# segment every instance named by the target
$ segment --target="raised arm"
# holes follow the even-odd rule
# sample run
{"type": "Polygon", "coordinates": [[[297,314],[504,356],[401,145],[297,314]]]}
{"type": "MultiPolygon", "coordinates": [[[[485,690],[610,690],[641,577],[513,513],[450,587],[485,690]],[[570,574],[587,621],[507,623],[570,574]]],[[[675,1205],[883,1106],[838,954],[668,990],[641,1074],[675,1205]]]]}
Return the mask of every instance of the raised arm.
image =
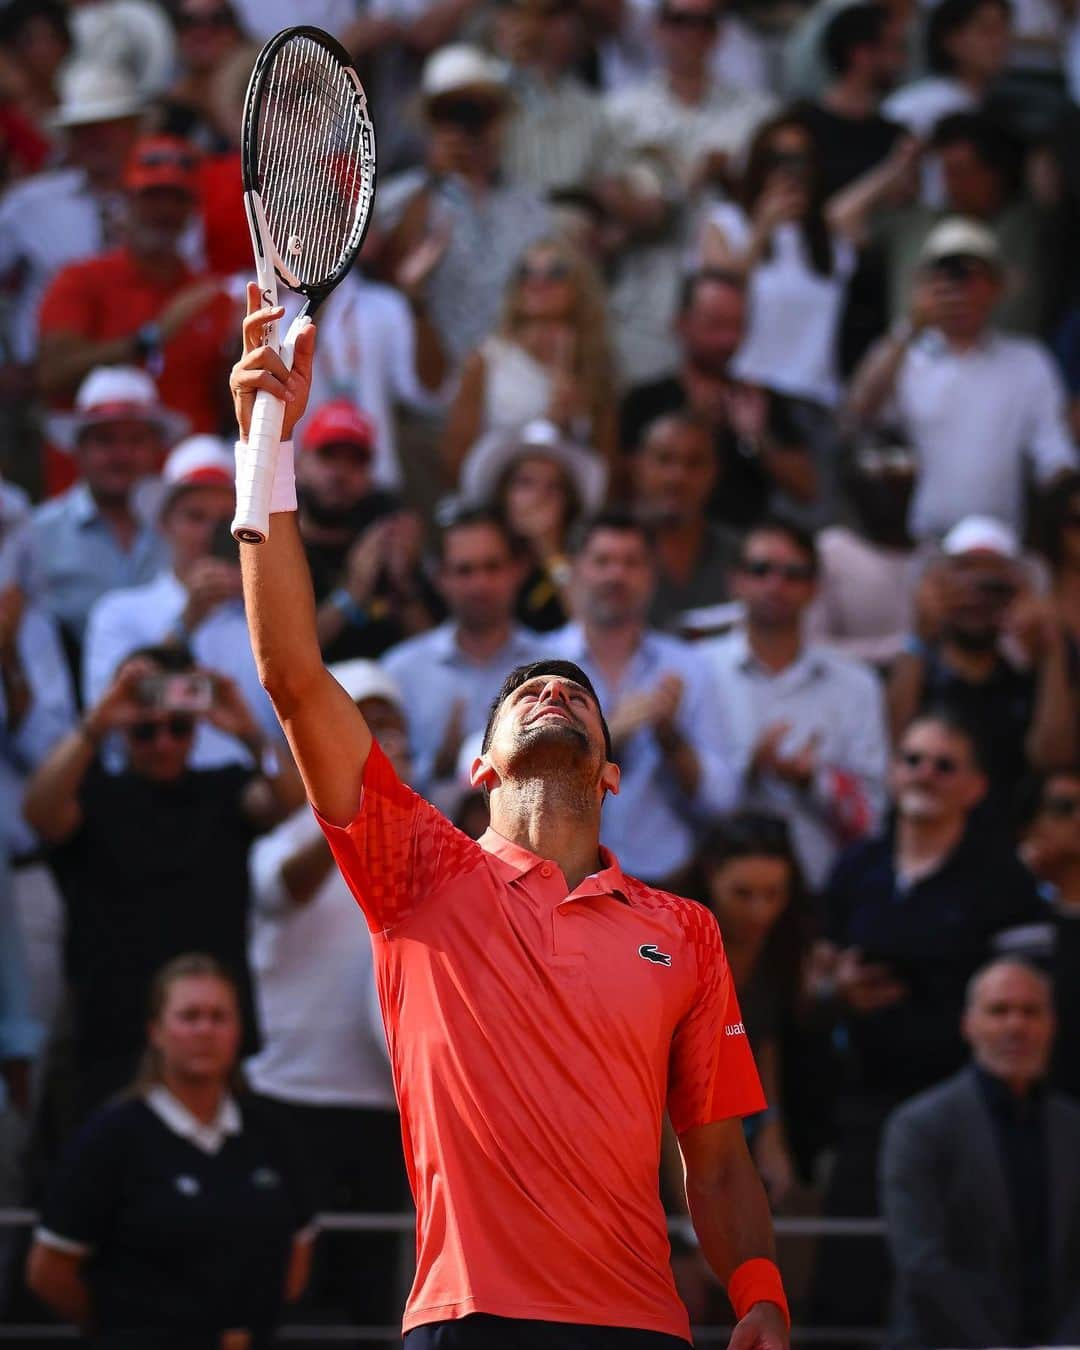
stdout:
{"type": "MultiPolygon", "coordinates": [[[[263,544],[239,546],[249,633],[259,675],[285,732],[312,805],[332,824],[346,825],[358,808],[363,771],[372,743],[372,735],[356,705],[324,666],[317,637],[313,588],[294,510],[274,513],[269,537],[263,544]]],[[[246,440],[256,393],[263,389],[286,402],[282,441],[287,441],[307,405],[316,333],[311,325],[298,338],[291,373],[262,339],[264,324],[283,315],[281,310],[262,309],[257,285],[248,285],[248,313],[244,323],[244,353],[232,372],[230,382],[241,440],[246,440]]],[[[279,477],[292,467],[279,465],[279,477]]]]}

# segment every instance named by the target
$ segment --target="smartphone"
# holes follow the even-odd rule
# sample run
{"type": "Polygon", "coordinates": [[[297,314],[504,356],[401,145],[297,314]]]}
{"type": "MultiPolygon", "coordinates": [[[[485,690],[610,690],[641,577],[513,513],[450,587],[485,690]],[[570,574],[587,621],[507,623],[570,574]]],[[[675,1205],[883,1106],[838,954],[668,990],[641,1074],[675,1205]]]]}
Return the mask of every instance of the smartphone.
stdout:
{"type": "Polygon", "coordinates": [[[201,672],[187,672],[182,673],[151,675],[139,681],[137,696],[141,705],[147,708],[172,712],[205,713],[211,708],[213,699],[213,685],[211,677],[201,672]]]}
{"type": "Polygon", "coordinates": [[[232,563],[239,563],[239,543],[232,535],[230,521],[222,520],[215,527],[210,541],[209,556],[216,559],[232,563]]]}

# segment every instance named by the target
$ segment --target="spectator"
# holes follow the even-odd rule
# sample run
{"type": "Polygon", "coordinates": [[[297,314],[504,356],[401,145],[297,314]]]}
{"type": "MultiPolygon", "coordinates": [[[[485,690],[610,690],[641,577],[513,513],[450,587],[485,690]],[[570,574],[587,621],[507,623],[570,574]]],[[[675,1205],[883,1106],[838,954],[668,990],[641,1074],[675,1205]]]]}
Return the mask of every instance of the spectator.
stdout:
{"type": "Polygon", "coordinates": [[[558,426],[545,420],[535,420],[514,431],[489,433],[476,444],[462,467],[462,497],[475,505],[493,508],[510,530],[527,548],[531,567],[519,589],[516,612],[521,623],[538,632],[562,627],[571,617],[572,602],[569,540],[580,517],[598,511],[604,502],[607,472],[596,454],[564,438],[558,426]]]}
{"type": "Polygon", "coordinates": [[[0,69],[2,73],[3,95],[0,99],[0,135],[10,162],[4,167],[16,176],[39,171],[50,154],[50,146],[45,131],[57,108],[59,75],[71,52],[72,42],[68,12],[60,0],[10,0],[0,15],[0,69]]]}
{"type": "Polygon", "coordinates": [[[432,631],[411,638],[390,649],[383,659],[385,669],[399,686],[410,715],[410,739],[416,787],[427,795],[438,785],[453,781],[464,738],[482,731],[487,708],[509,670],[538,658],[539,638],[514,622],[514,608],[524,571],[520,548],[501,519],[486,510],[463,510],[444,527],[440,536],[437,581],[450,616],[432,631]]]}
{"type": "Polygon", "coordinates": [[[607,338],[603,291],[589,263],[568,245],[550,237],[533,243],[523,254],[507,291],[499,325],[464,362],[459,389],[450,416],[445,439],[446,473],[451,484],[456,482],[465,456],[484,431],[508,429],[539,416],[552,421],[580,444],[594,446],[607,464],[612,465],[616,451],[617,429],[613,367],[607,338]]]}
{"type": "Polygon", "coordinates": [[[666,0],[656,11],[655,39],[661,54],[661,69],[654,75],[609,95],[608,113],[624,152],[635,152],[645,146],[663,152],[674,165],[684,194],[719,180],[743,152],[758,125],[770,114],[775,104],[772,96],[734,87],[717,80],[711,65],[721,23],[719,0],[666,0]]]}
{"type": "MultiPolygon", "coordinates": [[[[138,649],[173,642],[186,646],[200,667],[227,676],[236,685],[266,737],[273,741],[280,735],[278,722],[260,684],[248,640],[242,600],[238,549],[228,530],[235,510],[235,466],[233,450],[220,438],[202,435],[185,439],[169,454],[162,476],[164,491],[159,513],[159,528],[169,550],[171,564],[146,585],[111,590],[95,603],[88,620],[83,663],[83,703],[90,708],[103,697],[122,662],[138,649]]],[[[204,723],[197,730],[190,761],[193,768],[214,768],[232,762],[250,763],[249,749],[204,723]]]]}
{"type": "Polygon", "coordinates": [[[869,352],[853,376],[848,412],[857,426],[884,419],[896,426],[918,455],[919,471],[909,525],[916,540],[941,536],[966,515],[992,516],[1023,532],[1023,472],[1029,459],[1042,486],[1077,466],[1077,454],[1066,424],[1064,387],[1045,347],[1032,339],[1001,334],[991,320],[1002,289],[1001,253],[994,235],[978,222],[953,217],[937,224],[924,243],[908,321],[899,322],[869,352]]]}
{"type": "Polygon", "coordinates": [[[290,761],[266,753],[266,740],[234,684],[222,675],[211,675],[212,702],[204,717],[220,731],[244,742],[261,771],[233,763],[214,769],[194,769],[188,765],[197,721],[186,687],[181,698],[169,676],[191,676],[191,657],[177,648],[152,648],[134,654],[122,664],[111,687],[36,770],[23,803],[27,820],[47,843],[68,911],[68,978],[73,998],[77,1108],[84,1115],[129,1081],[140,1044],[145,1000],[152,973],[164,962],[191,948],[207,949],[239,975],[248,1034],[253,1030],[246,968],[247,854],[252,839],[298,805],[301,790],[290,761]],[[107,774],[97,754],[104,737],[122,732],[129,764],[122,773],[107,774]]]}
{"type": "Polygon", "coordinates": [[[394,644],[431,627],[435,601],[420,568],[420,526],[415,516],[402,510],[396,497],[374,486],[373,471],[376,432],[372,420],[343,398],[323,405],[305,424],[296,465],[300,531],[313,578],[320,641],[326,658],[338,660],[378,656],[394,644]]]}
{"type": "Polygon", "coordinates": [[[1080,771],[1075,765],[1034,778],[1024,802],[1020,854],[1052,904],[1055,925],[1054,978],[1058,1031],[1054,1071],[1054,1083],[1080,1100],[1080,916],[1080,771]]]}
{"type": "Polygon", "coordinates": [[[66,493],[37,507],[27,528],[33,596],[58,623],[70,653],[77,654],[91,607],[107,590],[151,580],[164,564],[164,544],[151,519],[145,492],[139,491],[141,480],[158,471],[168,445],[178,434],[183,422],[161,405],[151,377],[132,367],[97,368],[83,382],[76,397],[74,414],[66,424],[80,479],[66,493]]]}
{"type": "Polygon", "coordinates": [[[1008,55],[1010,28],[1010,8],[1006,0],[937,0],[927,20],[925,60],[930,73],[898,88],[884,103],[882,111],[889,118],[906,126],[915,136],[926,140],[937,122],[949,113],[972,110],[983,102],[990,87],[1005,66],[1008,55]]]}
{"type": "Polygon", "coordinates": [[[219,94],[216,85],[222,65],[243,45],[243,34],[229,0],[179,0],[171,9],[170,17],[175,28],[179,74],[158,103],[158,131],[182,138],[208,154],[229,149],[218,128],[218,116],[215,104],[219,94]]]}
{"type": "Polygon", "coordinates": [[[744,811],[724,819],[707,837],[700,850],[709,906],[718,919],[747,1032],[769,1106],[765,1113],[749,1120],[751,1149],[774,1208],[781,1206],[795,1179],[783,1097],[785,1037],[802,1001],[803,977],[808,945],[809,918],[798,865],[784,821],[775,817],[744,811]]]}
{"type": "Polygon", "coordinates": [[[774,493],[804,505],[815,501],[817,480],[812,458],[794,428],[784,400],[738,382],[730,367],[745,333],[746,303],[743,281],[731,273],[712,269],[693,273],[684,282],[678,310],[677,333],[682,353],[679,369],[674,375],[630,389],[622,403],[620,444],[625,449],[640,444],[645,427],[666,412],[688,409],[705,418],[713,428],[718,465],[718,484],[709,514],[722,523],[745,527],[761,516],[774,493]]]}
{"type": "Polygon", "coordinates": [[[223,1350],[266,1350],[286,1302],[298,1297],[307,1280],[314,1216],[301,1165],[290,1143],[249,1098],[234,1098],[236,1060],[242,1034],[240,991],[229,974],[210,956],[182,955],[160,970],[153,981],[144,1062],[128,1096],[98,1112],[72,1142],[52,1186],[27,1264],[27,1280],[32,1290],[65,1321],[77,1323],[98,1345],[212,1345],[223,1350]]]}
{"type": "Polygon", "coordinates": [[[645,527],[624,514],[595,515],[584,527],[574,554],[575,621],[548,638],[547,654],[576,663],[593,682],[607,715],[615,759],[621,766],[620,793],[606,804],[602,840],[634,874],[661,888],[685,892],[703,825],[735,804],[735,785],[730,764],[729,735],[703,656],[688,644],[646,626],[656,577],[652,543],[645,527]]]}
{"type": "MultiPolygon", "coordinates": [[[[250,948],[262,1045],[260,1052],[244,1064],[245,1077],[272,1117],[280,1117],[303,1146],[318,1211],[399,1212],[408,1197],[398,1117],[376,995],[370,938],[313,813],[306,805],[254,845],[251,861],[253,904],[250,948]]],[[[335,1294],[354,1324],[390,1325],[398,1314],[398,1244],[386,1233],[335,1234],[334,1260],[326,1249],[317,1254],[312,1296],[321,1311],[335,1294]]],[[[399,690],[380,667],[359,659],[329,668],[363,712],[380,745],[399,771],[408,776],[407,724],[399,690]]]]}
{"type": "Polygon", "coordinates": [[[571,71],[580,51],[582,19],[576,0],[510,0],[499,7],[495,16],[494,42],[497,54],[509,63],[509,85],[515,100],[507,120],[502,162],[509,181],[523,184],[541,193],[560,188],[583,187],[610,174],[614,149],[613,131],[599,99],[583,85],[571,71]]]}
{"type": "Polygon", "coordinates": [[[64,164],[11,187],[0,203],[0,272],[8,289],[3,348],[7,358],[26,368],[34,361],[39,305],[50,282],[63,267],[104,250],[117,240],[122,216],[121,175],[137,135],[142,105],[133,80],[120,70],[80,63],[67,66],[61,81],[61,101],[52,122],[65,141],[64,164]]]}
{"type": "Polygon", "coordinates": [[[500,179],[503,125],[509,106],[504,68],[478,48],[455,43],[431,54],[424,66],[420,89],[430,130],[426,172],[420,185],[408,198],[387,242],[387,267],[389,276],[426,241],[440,255],[419,293],[449,357],[455,365],[488,334],[495,322],[501,297],[524,247],[547,231],[547,213],[540,198],[524,187],[503,184],[500,179]]]}
{"type": "Polygon", "coordinates": [[[888,154],[903,131],[897,123],[881,115],[880,103],[902,70],[905,58],[899,27],[890,11],[876,0],[856,0],[833,13],[822,34],[821,43],[831,80],[820,99],[801,106],[802,119],[814,137],[820,169],[820,191],[825,200],[879,164],[888,154]]]}
{"type": "Polygon", "coordinates": [[[1043,550],[1052,570],[1052,597],[1060,620],[1069,636],[1072,652],[1071,668],[1074,684],[1080,663],[1080,470],[1065,475],[1054,487],[1044,504],[1044,537],[1043,550]]]}
{"type": "Polygon", "coordinates": [[[807,635],[842,653],[886,671],[903,649],[914,622],[914,596],[926,559],[915,550],[907,532],[907,516],[915,479],[915,462],[906,447],[868,444],[853,454],[844,487],[857,527],[839,523],[823,529],[816,540],[821,567],[817,595],[806,615],[807,635]]]}
{"type": "Polygon", "coordinates": [[[140,94],[145,100],[157,96],[167,88],[174,71],[176,55],[173,31],[163,7],[152,0],[98,0],[90,5],[75,5],[70,16],[77,58],[83,59],[90,52],[105,65],[129,70],[135,77],[140,94]]]}
{"type": "Polygon", "coordinates": [[[925,575],[918,601],[916,633],[894,665],[889,688],[889,709],[894,741],[918,712],[929,707],[947,706],[969,725],[987,730],[987,767],[996,807],[1004,806],[1030,766],[1042,770],[1073,760],[1077,735],[1075,697],[1068,683],[1066,638],[1051,603],[1034,594],[1018,563],[1019,549],[1014,534],[995,520],[973,517],[959,523],[944,539],[944,558],[925,575]]]}
{"type": "MultiPolygon", "coordinates": [[[[937,712],[916,719],[904,732],[892,769],[891,791],[896,817],[883,834],[852,846],[840,859],[825,891],[826,930],[830,945],[822,949],[823,970],[831,958],[834,1007],[846,1048],[843,1088],[836,1104],[836,1164],[824,1199],[828,1215],[869,1216],[876,1212],[876,1166],[880,1133],[888,1113],[905,1098],[958,1069],[964,1053],[958,1030],[966,980],[991,953],[995,936],[1010,927],[1038,921],[1044,912],[1032,878],[1000,836],[976,829],[971,815],[988,787],[975,741],[958,721],[937,712]]],[[[869,1245],[827,1239],[820,1249],[814,1296],[815,1317],[831,1325],[873,1325],[880,1321],[886,1273],[881,1253],[869,1245]]]]}
{"type": "Polygon", "coordinates": [[[1033,968],[1015,960],[998,960],[982,968],[969,983],[962,1028],[974,1062],[940,1085],[904,1104],[889,1120],[881,1156],[882,1197],[897,1280],[889,1345],[898,1346],[1075,1345],[1080,1337],[1080,1169],[1080,1107],[1045,1087],[1055,1027],[1048,978],[1033,968]]]}
{"type": "Polygon", "coordinates": [[[215,278],[197,275],[182,257],[179,243],[190,222],[197,197],[197,154],[187,143],[174,137],[158,136],[139,139],[123,173],[129,214],[122,247],[64,267],[53,279],[43,299],[40,312],[39,375],[43,393],[53,401],[66,401],[84,376],[97,366],[139,362],[155,374],[164,405],[188,418],[194,431],[217,432],[222,420],[224,383],[235,323],[234,305],[215,278]]]}
{"type": "Polygon", "coordinates": [[[782,520],[766,520],[750,530],[744,541],[732,589],[745,608],[745,627],[709,643],[708,654],[721,700],[730,713],[735,740],[734,754],[743,804],[782,816],[790,823],[797,854],[813,887],[821,886],[840,847],[864,836],[876,824],[882,803],[887,762],[887,735],[880,687],[874,675],[861,664],[832,651],[804,643],[802,621],[815,592],[818,564],[814,540],[800,529],[782,520]]]}
{"type": "Polygon", "coordinates": [[[712,425],[698,414],[685,409],[661,415],[645,428],[640,444],[635,449],[630,465],[632,513],[649,527],[656,553],[656,584],[649,621],[658,628],[689,631],[693,623],[688,611],[715,605],[728,599],[730,574],[737,555],[737,538],[732,530],[713,523],[708,517],[708,505],[713,496],[719,469],[712,425]]]}

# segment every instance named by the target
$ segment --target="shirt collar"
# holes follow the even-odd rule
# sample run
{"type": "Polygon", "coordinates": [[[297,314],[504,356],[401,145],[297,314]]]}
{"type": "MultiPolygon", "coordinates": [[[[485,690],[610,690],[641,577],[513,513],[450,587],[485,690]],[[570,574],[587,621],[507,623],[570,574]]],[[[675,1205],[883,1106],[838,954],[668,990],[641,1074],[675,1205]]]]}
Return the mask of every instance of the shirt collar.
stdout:
{"type": "Polygon", "coordinates": [[[973,1069],[984,1099],[992,1113],[1004,1119],[1022,1120],[1041,1109],[1046,1093],[1045,1083],[1041,1081],[1033,1084],[1025,1098],[1018,1098],[1005,1082],[978,1064],[974,1064],[973,1069]]]}
{"type": "MultiPolygon", "coordinates": [[[[632,903],[630,887],[615,855],[602,845],[598,848],[603,868],[584,878],[577,888],[566,897],[576,899],[611,895],[628,905],[632,903]]],[[[548,861],[527,849],[510,841],[489,827],[478,841],[481,848],[503,865],[500,870],[506,880],[513,880],[526,875],[548,861]]]]}
{"type": "Polygon", "coordinates": [[[738,668],[747,673],[754,673],[770,679],[786,679],[796,681],[802,678],[816,677],[821,671],[823,664],[823,654],[813,646],[808,644],[803,646],[794,662],[780,671],[773,671],[758,660],[750,645],[746,627],[738,627],[728,638],[732,646],[738,668]]]}
{"type": "MultiPolygon", "coordinates": [[[[464,659],[470,666],[478,664],[461,650],[457,640],[457,625],[453,619],[448,619],[432,630],[430,635],[431,649],[434,657],[438,662],[446,663],[464,659]]],[[[480,668],[496,664],[504,664],[506,654],[513,654],[523,643],[523,634],[521,628],[512,624],[506,643],[487,661],[480,668]]],[[[530,659],[528,654],[523,659],[530,659]]]]}
{"type": "Polygon", "coordinates": [[[87,484],[80,480],[70,489],[69,498],[69,507],[75,524],[80,527],[90,524],[99,518],[99,511],[96,503],[87,484]]]}
{"type": "Polygon", "coordinates": [[[220,1151],[229,1135],[239,1134],[242,1127],[239,1109],[233,1097],[226,1094],[213,1121],[206,1123],[199,1120],[161,1083],[151,1088],[144,1096],[145,1103],[173,1133],[191,1143],[202,1152],[212,1156],[220,1151]]]}
{"type": "MultiPolygon", "coordinates": [[[[135,485],[130,499],[131,511],[141,529],[149,528],[155,518],[157,502],[161,498],[156,479],[144,478],[135,485]]],[[[76,526],[84,527],[100,519],[100,511],[85,480],[80,480],[69,489],[68,499],[70,512],[76,526]]]]}

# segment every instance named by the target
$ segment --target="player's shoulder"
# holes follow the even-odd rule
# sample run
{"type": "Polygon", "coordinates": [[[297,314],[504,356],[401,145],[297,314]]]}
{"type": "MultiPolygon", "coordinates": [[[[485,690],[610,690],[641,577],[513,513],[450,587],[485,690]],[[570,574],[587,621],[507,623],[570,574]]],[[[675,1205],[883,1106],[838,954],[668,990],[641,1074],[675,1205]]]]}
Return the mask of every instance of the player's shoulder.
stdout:
{"type": "Polygon", "coordinates": [[[712,911],[701,902],[651,886],[635,878],[625,877],[630,901],[637,909],[653,915],[658,923],[682,940],[686,950],[691,952],[699,967],[705,962],[713,962],[724,950],[718,922],[712,911]]]}

